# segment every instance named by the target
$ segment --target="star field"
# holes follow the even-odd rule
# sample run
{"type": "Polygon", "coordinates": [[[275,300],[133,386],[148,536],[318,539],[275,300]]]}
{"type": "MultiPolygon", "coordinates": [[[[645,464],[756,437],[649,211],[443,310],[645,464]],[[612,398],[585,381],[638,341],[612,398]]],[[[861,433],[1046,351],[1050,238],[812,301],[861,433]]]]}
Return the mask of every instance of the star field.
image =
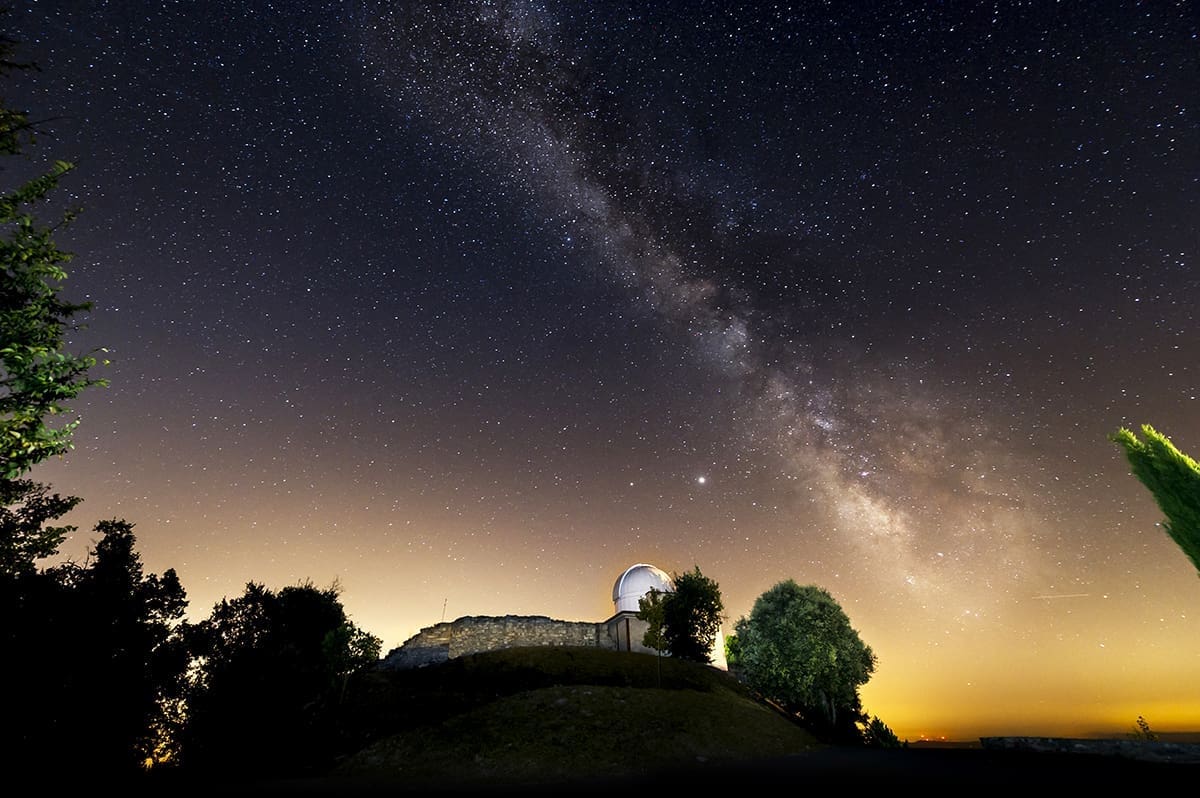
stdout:
{"type": "MultiPolygon", "coordinates": [[[[230,2],[178,7],[147,3],[32,2],[12,14],[16,37],[42,68],[5,89],[49,126],[35,154],[79,163],[64,189],[84,212],[60,238],[75,253],[68,293],[96,304],[77,345],[109,348],[111,387],[84,396],[76,451],[31,475],[85,499],[72,518],[85,530],[101,517],[129,518],[149,569],[177,568],[197,617],[250,582],[339,581],[349,613],[390,648],[443,615],[526,613],[601,620],[613,574],[638,561],[681,572],[696,564],[721,584],[731,623],[784,577],[828,588],[880,660],[863,702],[902,737],[1125,730],[1142,714],[1159,730],[1200,728],[1196,573],[1159,527],[1158,509],[1105,435],[1119,427],[1151,423],[1187,452],[1200,452],[1197,357],[1199,16],[1187,3],[814,4],[469,2],[397,3],[230,2]]],[[[80,557],[88,542],[82,531],[63,550],[80,557]]]]}

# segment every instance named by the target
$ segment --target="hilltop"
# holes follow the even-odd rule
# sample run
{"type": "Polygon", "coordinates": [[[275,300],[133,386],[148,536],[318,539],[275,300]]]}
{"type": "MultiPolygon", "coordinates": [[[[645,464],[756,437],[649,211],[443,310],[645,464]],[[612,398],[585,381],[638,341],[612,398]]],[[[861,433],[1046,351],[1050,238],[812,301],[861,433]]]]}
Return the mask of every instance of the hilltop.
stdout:
{"type": "Polygon", "coordinates": [[[515,648],[466,656],[437,666],[408,671],[377,671],[368,675],[355,689],[353,713],[366,745],[338,766],[336,776],[358,781],[386,780],[422,787],[532,785],[638,776],[686,767],[715,766],[811,750],[822,745],[809,731],[756,697],[729,673],[699,664],[644,654],[585,648],[515,648]]]}

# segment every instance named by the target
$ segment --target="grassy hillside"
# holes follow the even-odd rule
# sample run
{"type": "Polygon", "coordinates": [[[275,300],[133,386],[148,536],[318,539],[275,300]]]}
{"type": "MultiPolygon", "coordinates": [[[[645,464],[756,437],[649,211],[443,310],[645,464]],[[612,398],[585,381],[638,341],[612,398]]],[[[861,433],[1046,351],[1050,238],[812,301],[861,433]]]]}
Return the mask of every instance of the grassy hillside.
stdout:
{"type": "Polygon", "coordinates": [[[335,773],[339,778],[382,780],[415,786],[532,784],[636,775],[679,768],[721,764],[794,753],[820,747],[809,732],[756,699],[729,674],[704,666],[650,655],[577,648],[522,648],[472,655],[439,666],[410,671],[372,673],[357,684],[348,697],[364,749],[343,761],[335,773]]]}

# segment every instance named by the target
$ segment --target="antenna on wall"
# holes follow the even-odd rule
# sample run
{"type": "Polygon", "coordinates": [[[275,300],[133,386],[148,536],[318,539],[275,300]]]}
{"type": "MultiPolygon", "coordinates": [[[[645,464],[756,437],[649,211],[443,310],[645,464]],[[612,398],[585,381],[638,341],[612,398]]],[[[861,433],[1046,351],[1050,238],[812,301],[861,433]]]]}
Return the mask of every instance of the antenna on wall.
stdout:
{"type": "Polygon", "coordinates": [[[444,599],[442,616],[440,621],[444,622],[445,618],[445,615],[446,605],[448,601],[448,597],[444,599]]]}

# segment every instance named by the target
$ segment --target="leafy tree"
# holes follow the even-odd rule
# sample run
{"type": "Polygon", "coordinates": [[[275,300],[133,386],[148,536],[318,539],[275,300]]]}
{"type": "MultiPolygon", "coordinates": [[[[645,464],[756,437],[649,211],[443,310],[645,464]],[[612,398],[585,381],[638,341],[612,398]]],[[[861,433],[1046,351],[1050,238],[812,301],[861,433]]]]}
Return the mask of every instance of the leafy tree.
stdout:
{"type": "MultiPolygon", "coordinates": [[[[107,384],[88,375],[97,359],[67,352],[66,338],[90,303],[70,303],[60,296],[71,254],[58,247],[53,236],[74,217],[68,212],[47,225],[34,214],[73,166],[57,160],[48,166],[22,166],[16,174],[42,171],[33,178],[0,184],[0,617],[6,619],[1,631],[0,683],[4,692],[5,722],[0,748],[28,769],[64,766],[95,776],[138,769],[160,746],[154,735],[163,727],[164,707],[178,698],[187,659],[179,632],[187,598],[174,572],[144,576],[130,523],[113,519],[95,526],[100,536],[82,566],[72,562],[39,571],[35,561],[54,555],[73,526],[51,524],[72,510],[81,499],[51,494],[46,486],[20,478],[37,463],[70,450],[79,419],[63,420],[70,402],[89,386],[107,384]]],[[[35,142],[38,124],[0,98],[0,155],[21,156],[35,142]]],[[[0,34],[0,79],[37,66],[15,59],[16,42],[0,34]]]]}
{"type": "MultiPolygon", "coordinates": [[[[73,256],[59,248],[52,237],[59,227],[70,222],[73,214],[67,213],[54,224],[43,224],[34,217],[33,207],[42,202],[74,166],[66,161],[56,161],[42,174],[14,187],[0,188],[0,406],[0,479],[15,479],[46,458],[68,452],[79,418],[54,426],[48,419],[67,412],[66,404],[89,386],[106,383],[88,375],[97,362],[94,356],[67,353],[64,340],[77,314],[90,309],[90,303],[65,302],[58,294],[67,275],[63,266],[73,256]]],[[[30,122],[27,112],[10,108],[0,100],[0,154],[17,155],[34,142],[36,125],[30,122]]],[[[0,78],[33,65],[14,61],[15,41],[0,37],[0,78]]]]}
{"type": "Polygon", "coordinates": [[[637,615],[639,619],[647,622],[648,626],[643,636],[642,644],[659,652],[668,650],[663,628],[664,622],[665,600],[671,594],[653,588],[639,599],[639,611],[637,615]]]}
{"type": "Polygon", "coordinates": [[[378,662],[382,652],[382,639],[356,627],[353,623],[347,622],[327,633],[322,643],[323,654],[335,677],[339,695],[339,702],[343,700],[351,677],[378,662]]]}
{"type": "Polygon", "coordinates": [[[27,480],[0,479],[0,578],[35,573],[37,560],[55,555],[66,536],[77,528],[70,525],[55,526],[47,525],[71,511],[82,500],[76,497],[63,497],[58,494],[48,494],[48,486],[27,480]]]}
{"type": "Polygon", "coordinates": [[[13,656],[5,656],[6,714],[14,720],[12,750],[29,766],[70,762],[73,769],[98,775],[136,772],[162,747],[156,733],[162,729],[165,708],[180,696],[188,660],[180,633],[187,597],[173,569],[159,576],[144,574],[131,523],[119,520],[102,521],[94,528],[101,536],[82,565],[72,562],[19,577],[21,614],[10,617],[5,629],[13,656]]]}
{"type": "Polygon", "coordinates": [[[75,629],[69,644],[83,648],[73,665],[85,664],[92,686],[79,707],[81,717],[75,723],[80,745],[90,746],[100,762],[123,762],[136,767],[152,756],[158,742],[152,733],[160,719],[164,704],[181,696],[188,660],[180,631],[187,604],[186,594],[173,568],[160,575],[144,575],[132,523],[115,519],[98,523],[94,529],[101,535],[86,566],[66,565],[53,572],[62,584],[73,587],[75,610],[70,622],[75,629]]]}
{"type": "Polygon", "coordinates": [[[866,722],[857,689],[869,680],[876,663],[875,655],[861,640],[841,608],[828,592],[816,586],[801,586],[789,579],[776,584],[757,599],[748,618],[741,618],[736,625],[740,665],[748,683],[764,695],[803,717],[815,727],[840,740],[862,740],[856,724],[866,722]]]}
{"type": "Polygon", "coordinates": [[[662,610],[662,636],[672,657],[705,663],[711,662],[711,651],[721,624],[724,607],[718,583],[702,574],[696,565],[693,570],[673,577],[674,591],[664,595],[662,610]]]}
{"type": "Polygon", "coordinates": [[[661,591],[656,588],[652,588],[639,599],[639,610],[637,617],[642,620],[646,621],[648,625],[642,641],[644,645],[655,650],[657,655],[656,672],[658,685],[661,686],[661,659],[663,652],[669,650],[664,631],[665,600],[672,594],[661,591]]]}
{"type": "Polygon", "coordinates": [[[242,596],[218,603],[209,618],[191,628],[191,649],[196,656],[194,681],[188,692],[187,719],[181,746],[182,764],[196,772],[237,771],[267,775],[301,774],[317,771],[330,763],[338,748],[337,710],[348,678],[376,661],[382,641],[357,629],[346,617],[336,586],[321,590],[308,583],[283,588],[278,593],[251,581],[242,596]]]}
{"type": "Polygon", "coordinates": [[[1132,473],[1148,488],[1166,519],[1162,525],[1168,534],[1189,558],[1195,567],[1200,571],[1200,464],[1177,449],[1169,439],[1147,424],[1140,427],[1145,440],[1139,438],[1130,429],[1122,428],[1108,437],[1122,447],[1131,466],[1132,473]]]}

